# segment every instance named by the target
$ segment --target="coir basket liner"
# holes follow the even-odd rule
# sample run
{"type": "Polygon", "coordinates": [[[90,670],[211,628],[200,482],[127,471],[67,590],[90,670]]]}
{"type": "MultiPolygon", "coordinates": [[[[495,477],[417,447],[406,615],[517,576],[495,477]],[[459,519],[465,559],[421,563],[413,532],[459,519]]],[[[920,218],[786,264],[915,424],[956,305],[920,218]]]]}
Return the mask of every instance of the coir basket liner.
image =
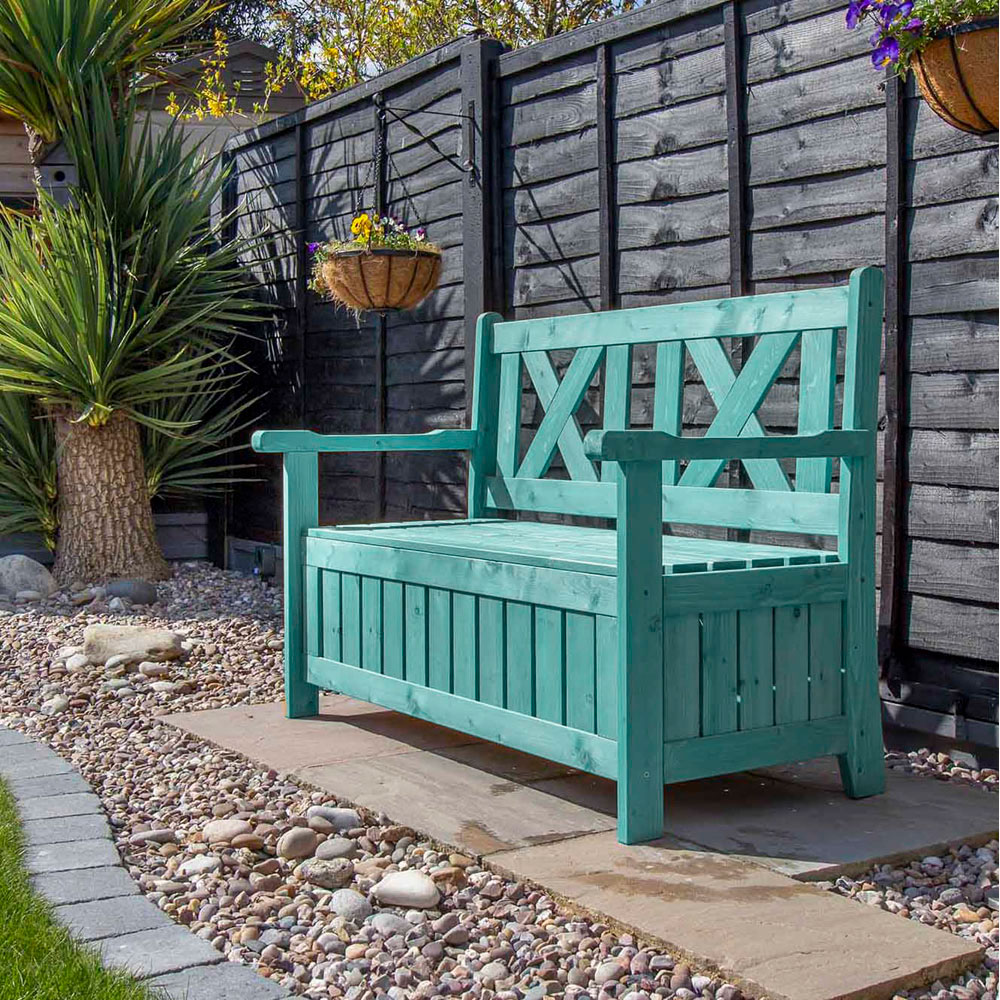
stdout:
{"type": "Polygon", "coordinates": [[[955,128],[978,134],[990,134],[998,129],[998,19],[978,19],[944,29],[928,47],[915,57],[913,68],[923,96],[934,112],[955,128]]]}
{"type": "Polygon", "coordinates": [[[322,272],[324,284],[331,297],[349,308],[361,311],[405,310],[413,308],[437,286],[441,271],[441,253],[428,250],[385,249],[369,249],[336,251],[324,262],[322,272]]]}

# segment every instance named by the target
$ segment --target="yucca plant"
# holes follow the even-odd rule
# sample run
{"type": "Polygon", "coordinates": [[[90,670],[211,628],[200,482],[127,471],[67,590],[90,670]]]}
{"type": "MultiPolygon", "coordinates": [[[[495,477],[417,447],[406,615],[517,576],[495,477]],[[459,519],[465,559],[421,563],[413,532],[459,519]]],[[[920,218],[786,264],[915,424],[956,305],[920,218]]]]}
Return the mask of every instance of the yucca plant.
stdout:
{"type": "Polygon", "coordinates": [[[76,112],[79,81],[96,73],[122,96],[147,72],[155,71],[185,36],[197,30],[222,4],[215,2],[193,3],[189,0],[5,0],[0,5],[0,111],[25,123],[29,138],[29,154],[36,167],[48,146],[61,138],[63,128],[76,112]]]}
{"type": "Polygon", "coordinates": [[[155,538],[140,427],[168,437],[196,431],[200,415],[189,406],[178,409],[170,402],[218,397],[237,375],[231,342],[263,314],[248,292],[237,263],[246,241],[221,242],[208,219],[221,179],[206,170],[198,149],[184,149],[174,126],[159,134],[138,125],[131,109],[115,115],[106,82],[95,76],[88,84],[89,99],[78,108],[77,122],[66,131],[67,146],[74,150],[82,184],[65,207],[40,194],[35,218],[8,217],[0,227],[0,390],[34,396],[54,422],[58,476],[58,539],[55,574],[62,581],[99,579],[115,575],[161,578],[168,572],[155,538]]]}

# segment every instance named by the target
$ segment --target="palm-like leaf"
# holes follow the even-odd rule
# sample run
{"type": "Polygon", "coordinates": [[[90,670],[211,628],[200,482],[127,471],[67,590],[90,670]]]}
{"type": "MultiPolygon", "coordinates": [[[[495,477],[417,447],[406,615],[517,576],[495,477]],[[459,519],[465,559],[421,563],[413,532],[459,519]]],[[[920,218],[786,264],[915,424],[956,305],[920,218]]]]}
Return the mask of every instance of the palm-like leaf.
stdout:
{"type": "Polygon", "coordinates": [[[123,90],[158,63],[186,35],[198,28],[221,4],[217,2],[192,3],[188,0],[5,0],[0,5],[0,111],[24,122],[47,142],[55,141],[73,114],[80,83],[94,73],[123,90]]]}
{"type": "Polygon", "coordinates": [[[50,550],[55,546],[56,522],[56,476],[55,443],[51,421],[42,417],[25,395],[0,393],[0,535],[18,532],[39,533],[50,550]]]}

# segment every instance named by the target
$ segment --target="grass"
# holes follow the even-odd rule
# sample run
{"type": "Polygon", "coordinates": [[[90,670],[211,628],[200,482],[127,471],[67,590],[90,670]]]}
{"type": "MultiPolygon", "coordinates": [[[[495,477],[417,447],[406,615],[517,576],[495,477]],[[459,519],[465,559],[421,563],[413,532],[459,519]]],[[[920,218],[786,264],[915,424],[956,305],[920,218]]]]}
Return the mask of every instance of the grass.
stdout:
{"type": "Polygon", "coordinates": [[[154,1000],[154,994],[123,972],[106,970],[101,964],[96,950],[77,944],[53,918],[48,904],[31,889],[28,875],[22,864],[23,838],[15,802],[6,786],[0,780],[0,944],[0,1000],[154,1000]]]}

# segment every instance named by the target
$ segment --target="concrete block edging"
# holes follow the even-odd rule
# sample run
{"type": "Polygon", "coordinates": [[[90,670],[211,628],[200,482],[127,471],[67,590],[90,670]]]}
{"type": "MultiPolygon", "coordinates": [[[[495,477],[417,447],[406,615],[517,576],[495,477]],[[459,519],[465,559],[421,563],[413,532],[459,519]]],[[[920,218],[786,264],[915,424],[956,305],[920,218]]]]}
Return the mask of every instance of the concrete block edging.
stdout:
{"type": "Polygon", "coordinates": [[[53,914],[79,942],[98,949],[106,966],[121,968],[147,983],[161,1000],[279,1000],[292,994],[239,963],[229,962],[208,943],[174,922],[142,893],[121,862],[110,827],[97,798],[82,779],[54,750],[0,723],[0,776],[5,780],[20,812],[25,840],[24,862],[36,891],[51,904],[53,914]]]}

